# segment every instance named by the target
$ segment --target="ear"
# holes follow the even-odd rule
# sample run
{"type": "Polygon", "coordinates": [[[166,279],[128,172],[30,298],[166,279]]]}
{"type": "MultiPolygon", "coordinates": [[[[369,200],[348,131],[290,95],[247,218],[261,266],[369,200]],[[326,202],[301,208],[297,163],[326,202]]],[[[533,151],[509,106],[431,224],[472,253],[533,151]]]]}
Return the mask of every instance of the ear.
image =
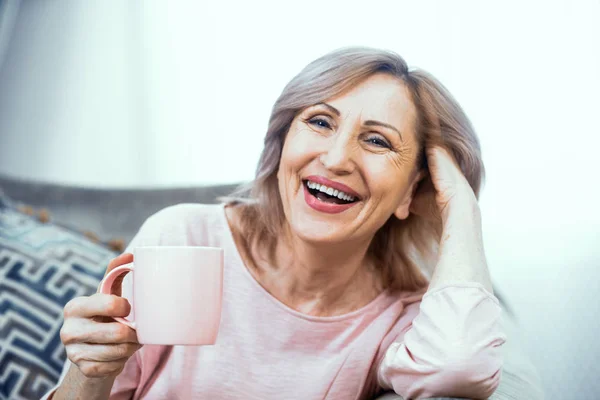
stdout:
{"type": "Polygon", "coordinates": [[[427,172],[425,170],[421,169],[415,176],[412,180],[408,189],[405,194],[403,199],[394,212],[394,214],[397,218],[401,220],[405,219],[409,216],[410,212],[410,206],[420,182],[427,176],[427,172]]]}

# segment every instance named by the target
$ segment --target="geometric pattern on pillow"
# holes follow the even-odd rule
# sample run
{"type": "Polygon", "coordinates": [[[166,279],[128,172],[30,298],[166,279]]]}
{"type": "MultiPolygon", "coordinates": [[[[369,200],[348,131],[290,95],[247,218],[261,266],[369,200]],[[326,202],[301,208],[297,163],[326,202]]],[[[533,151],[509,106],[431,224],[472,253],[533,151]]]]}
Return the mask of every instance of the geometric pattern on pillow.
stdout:
{"type": "Polygon", "coordinates": [[[63,321],[63,308],[68,301],[77,296],[89,295],[95,292],[110,259],[115,258],[115,253],[87,239],[84,235],[50,223],[41,223],[37,219],[21,213],[0,199],[0,399],[38,399],[56,384],[67,355],[60,339],[60,331],[63,321]]]}

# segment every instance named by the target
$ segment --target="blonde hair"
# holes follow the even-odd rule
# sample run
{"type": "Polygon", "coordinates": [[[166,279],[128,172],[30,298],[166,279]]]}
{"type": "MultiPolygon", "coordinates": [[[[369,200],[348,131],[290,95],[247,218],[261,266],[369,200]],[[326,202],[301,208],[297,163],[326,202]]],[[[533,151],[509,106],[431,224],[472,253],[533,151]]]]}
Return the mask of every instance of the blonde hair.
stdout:
{"type": "MultiPolygon", "coordinates": [[[[247,252],[253,246],[268,250],[271,260],[274,255],[275,243],[285,223],[285,219],[278,185],[277,172],[285,138],[294,118],[305,108],[339,95],[375,73],[387,73],[403,81],[410,93],[417,111],[415,127],[421,146],[418,159],[419,167],[428,170],[424,150],[426,146],[439,145],[447,149],[456,159],[462,171],[477,196],[484,176],[484,171],[479,142],[471,124],[461,107],[444,86],[427,72],[417,69],[409,69],[404,59],[394,52],[366,47],[349,47],[333,51],[310,63],[286,85],[273,107],[264,143],[264,148],[258,164],[254,181],[240,188],[225,200],[229,203],[241,206],[240,236],[247,252]]],[[[439,235],[430,224],[412,213],[406,220],[399,220],[393,216],[377,231],[369,247],[369,254],[380,269],[384,284],[387,288],[403,290],[418,290],[427,284],[436,262],[439,239],[439,235]]]]}

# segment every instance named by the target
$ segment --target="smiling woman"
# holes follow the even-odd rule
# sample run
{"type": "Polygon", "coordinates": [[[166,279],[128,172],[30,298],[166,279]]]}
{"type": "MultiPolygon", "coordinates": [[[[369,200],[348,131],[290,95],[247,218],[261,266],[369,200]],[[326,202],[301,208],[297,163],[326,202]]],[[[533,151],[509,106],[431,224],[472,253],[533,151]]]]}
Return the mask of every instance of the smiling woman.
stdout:
{"type": "MultiPolygon", "coordinates": [[[[255,180],[217,206],[186,204],[167,208],[147,220],[126,251],[139,246],[211,246],[225,249],[223,307],[218,338],[212,349],[179,346],[139,346],[135,331],[117,322],[97,321],[96,316],[121,317],[130,312],[126,299],[99,294],[69,303],[62,334],[71,364],[54,398],[151,398],[367,399],[389,389],[408,399],[440,395],[487,399],[498,387],[502,373],[502,347],[506,338],[499,325],[501,310],[493,291],[483,250],[477,196],[484,171],[477,138],[462,109],[440,83],[423,71],[409,70],[404,60],[395,53],[369,48],[346,48],[328,54],[308,65],[284,89],[273,109],[255,180]]],[[[125,254],[110,262],[109,271],[132,261],[132,254],[125,254]]],[[[123,293],[131,293],[131,282],[124,280],[123,293]]]]}
{"type": "Polygon", "coordinates": [[[299,182],[309,183],[308,174],[314,175],[313,183],[353,196],[355,201],[350,205],[335,206],[326,201],[317,202],[315,188],[306,199],[308,205],[332,212],[349,210],[337,222],[349,232],[353,226],[362,228],[347,239],[361,239],[369,241],[368,251],[380,270],[383,286],[412,290],[422,287],[434,271],[440,226],[421,214],[429,212],[410,213],[408,208],[416,189],[425,192],[433,187],[427,170],[426,146],[440,145],[451,151],[475,194],[479,193],[484,171],[478,139],[465,113],[443,85],[425,71],[414,69],[410,71],[403,59],[393,52],[362,48],[349,48],[335,51],[311,63],[288,84],[274,106],[255,180],[234,195],[240,203],[253,203],[241,211],[240,228],[246,245],[274,249],[274,243],[287,222],[302,224],[333,239],[330,221],[315,213],[294,217],[294,211],[303,209],[286,207],[289,196],[300,188],[299,182]],[[292,162],[310,164],[312,158],[316,160],[312,165],[286,167],[292,162]],[[282,188],[282,174],[289,174],[282,188]]]}
{"type": "Polygon", "coordinates": [[[393,214],[399,219],[406,219],[411,198],[418,182],[423,176],[417,163],[421,153],[421,146],[413,128],[415,112],[409,94],[395,77],[377,73],[341,95],[328,101],[329,107],[310,107],[302,112],[292,123],[287,135],[281,157],[278,173],[279,189],[286,219],[294,232],[303,233],[303,239],[316,242],[343,243],[351,242],[362,248],[367,249],[374,235],[393,214]],[[321,196],[314,197],[301,182],[311,182],[324,185],[329,191],[346,189],[347,193],[355,198],[355,202],[338,205],[321,196]],[[323,216],[323,212],[335,214],[345,211],[342,215],[323,216]],[[399,128],[405,133],[403,138],[398,134],[399,128]],[[374,119],[390,121],[388,123],[378,122],[374,119]],[[391,129],[382,125],[400,127],[391,129]]]}

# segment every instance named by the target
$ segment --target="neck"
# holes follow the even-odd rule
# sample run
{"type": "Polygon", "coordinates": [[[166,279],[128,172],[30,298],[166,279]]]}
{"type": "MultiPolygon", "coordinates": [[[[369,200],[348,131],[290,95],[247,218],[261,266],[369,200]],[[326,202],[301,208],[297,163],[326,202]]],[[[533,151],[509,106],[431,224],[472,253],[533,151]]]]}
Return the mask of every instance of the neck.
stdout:
{"type": "Polygon", "coordinates": [[[359,241],[355,243],[333,244],[320,244],[308,243],[292,235],[289,231],[285,232],[285,240],[277,241],[274,257],[271,261],[264,249],[248,247],[241,229],[241,221],[238,207],[226,207],[226,214],[238,249],[249,271],[261,285],[277,299],[292,308],[305,314],[319,316],[341,315],[355,310],[369,303],[382,291],[382,282],[369,263],[366,255],[370,241],[359,241]]]}
{"type": "Polygon", "coordinates": [[[333,315],[346,313],[361,307],[377,296],[381,289],[375,274],[368,261],[367,252],[370,242],[369,240],[338,244],[309,243],[293,235],[288,231],[285,236],[286,240],[279,241],[276,247],[274,265],[262,274],[262,278],[271,283],[266,285],[274,296],[290,306],[302,312],[314,315],[333,315]]]}

